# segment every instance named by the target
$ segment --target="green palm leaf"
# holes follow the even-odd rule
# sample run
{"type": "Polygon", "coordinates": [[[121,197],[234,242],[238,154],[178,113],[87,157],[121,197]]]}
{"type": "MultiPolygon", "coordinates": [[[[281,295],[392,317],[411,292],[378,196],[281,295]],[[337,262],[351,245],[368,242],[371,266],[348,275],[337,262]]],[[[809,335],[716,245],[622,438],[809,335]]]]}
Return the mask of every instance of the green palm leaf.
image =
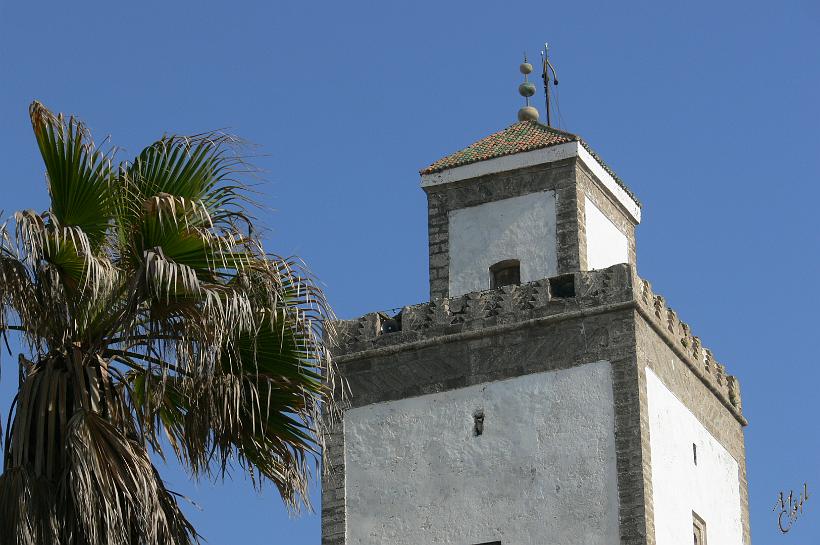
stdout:
{"type": "Polygon", "coordinates": [[[51,204],[50,212],[60,225],[80,227],[95,248],[103,239],[110,220],[111,198],[111,159],[96,149],[85,126],[74,118],[65,119],[62,115],[54,116],[41,103],[34,101],[29,109],[35,136],[46,167],[51,204]]]}

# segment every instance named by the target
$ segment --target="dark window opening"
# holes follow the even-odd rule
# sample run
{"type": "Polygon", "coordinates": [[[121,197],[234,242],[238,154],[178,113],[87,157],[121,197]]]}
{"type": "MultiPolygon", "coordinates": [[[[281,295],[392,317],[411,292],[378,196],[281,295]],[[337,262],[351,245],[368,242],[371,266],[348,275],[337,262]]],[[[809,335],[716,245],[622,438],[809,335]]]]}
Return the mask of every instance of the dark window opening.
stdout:
{"type": "Polygon", "coordinates": [[[695,443],[693,443],[692,446],[693,451],[693,455],[694,465],[697,465],[697,447],[695,443]]]}
{"type": "MultiPolygon", "coordinates": [[[[473,436],[482,436],[484,429],[484,414],[483,410],[478,410],[473,414],[474,421],[473,436]]],[[[483,543],[478,545],[484,545],[483,543]]]]}
{"type": "Polygon", "coordinates": [[[490,288],[494,289],[509,285],[520,285],[520,262],[517,260],[505,260],[495,264],[490,267],[490,288]]]}
{"type": "Polygon", "coordinates": [[[549,279],[550,293],[553,298],[570,298],[575,297],[575,293],[574,274],[567,274],[565,275],[557,276],[549,279]]]}
{"type": "Polygon", "coordinates": [[[478,544],[476,545],[501,545],[501,541],[492,541],[494,542],[489,542],[478,544]]]}
{"type": "Polygon", "coordinates": [[[380,317],[381,324],[380,327],[380,333],[383,334],[391,333],[401,331],[401,320],[402,316],[400,312],[391,318],[385,314],[381,314],[380,317]]]}

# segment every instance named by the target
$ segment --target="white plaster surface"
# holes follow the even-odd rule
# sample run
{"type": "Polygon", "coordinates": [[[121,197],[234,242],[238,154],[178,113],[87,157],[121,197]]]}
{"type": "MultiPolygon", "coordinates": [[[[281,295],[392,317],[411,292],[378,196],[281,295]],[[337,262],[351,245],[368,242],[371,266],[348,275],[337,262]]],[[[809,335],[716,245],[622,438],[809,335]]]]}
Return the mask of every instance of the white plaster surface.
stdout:
{"type": "Polygon", "coordinates": [[[632,217],[636,223],[640,223],[641,219],[641,209],[637,202],[624,190],[598,161],[584,148],[582,144],[578,143],[577,148],[578,156],[582,161],[602,183],[609,192],[613,196],[623,205],[626,210],[632,217]]]}
{"type": "Polygon", "coordinates": [[[555,195],[553,191],[543,191],[496,201],[472,207],[454,210],[449,213],[449,295],[455,297],[469,292],[490,289],[489,267],[503,260],[516,259],[520,261],[520,277],[522,283],[554,276],[557,272],[556,227],[556,211],[555,195]]]}
{"type": "Polygon", "coordinates": [[[539,373],[491,383],[347,410],[344,420],[346,478],[346,544],[351,545],[471,545],[500,539],[504,545],[543,545],[547,544],[608,545],[619,542],[617,480],[611,367],[608,362],[595,362],[565,370],[539,373]],[[475,410],[484,410],[484,434],[473,436],[475,410]]]}
{"type": "Polygon", "coordinates": [[[589,198],[585,195],[585,228],[587,245],[587,264],[589,270],[602,269],[618,263],[629,263],[629,252],[628,239],[614,224],[589,198]]]}
{"type": "Polygon", "coordinates": [[[741,545],[742,535],[738,464],[733,458],[649,368],[646,371],[649,417],[655,535],[657,545],[692,545],[693,510],[705,521],[707,533],[706,544],[741,545]],[[693,443],[697,445],[697,466],[693,458],[693,443]]]}
{"type": "Polygon", "coordinates": [[[426,187],[444,184],[477,177],[556,161],[577,156],[601,182],[606,190],[621,204],[638,224],[641,220],[641,209],[637,202],[620,186],[599,161],[594,158],[579,142],[571,142],[563,144],[482,161],[456,167],[432,174],[421,175],[421,186],[426,187]]]}

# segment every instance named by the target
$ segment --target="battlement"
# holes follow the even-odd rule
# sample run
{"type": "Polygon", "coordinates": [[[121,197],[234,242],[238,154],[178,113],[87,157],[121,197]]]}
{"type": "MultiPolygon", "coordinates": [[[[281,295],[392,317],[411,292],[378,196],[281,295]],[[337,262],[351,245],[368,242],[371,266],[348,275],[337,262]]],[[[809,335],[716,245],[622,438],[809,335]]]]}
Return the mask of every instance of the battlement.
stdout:
{"type": "Polygon", "coordinates": [[[725,366],[717,362],[709,349],[702,346],[700,338],[692,334],[690,327],[678,318],[677,313],[667,305],[665,297],[653,293],[651,285],[648,281],[636,277],[639,282],[640,291],[635,299],[638,304],[638,309],[658,333],[665,337],[677,354],[687,363],[690,368],[707,386],[712,392],[716,394],[733,413],[744,426],[748,423],[743,416],[739,382],[735,376],[727,374],[725,366]]]}
{"type": "Polygon", "coordinates": [[[518,285],[505,286],[497,289],[469,293],[458,297],[438,298],[426,303],[403,307],[397,315],[381,312],[370,313],[356,319],[334,322],[336,335],[331,350],[339,365],[374,354],[390,354],[451,339],[486,335],[495,330],[510,330],[546,323],[628,309],[636,310],[744,426],[746,421],[743,415],[738,380],[727,373],[725,367],[716,361],[713,355],[667,305],[663,297],[653,293],[650,283],[637,276],[632,265],[618,264],[602,270],[576,272],[518,285]]]}
{"type": "Polygon", "coordinates": [[[473,292],[457,297],[438,298],[426,303],[404,307],[394,317],[384,312],[369,313],[357,319],[335,322],[336,336],[334,354],[339,355],[404,344],[420,340],[472,331],[481,331],[489,327],[523,322],[529,320],[566,314],[632,300],[631,267],[625,264],[598,271],[572,273],[518,285],[505,286],[497,289],[473,292]]]}

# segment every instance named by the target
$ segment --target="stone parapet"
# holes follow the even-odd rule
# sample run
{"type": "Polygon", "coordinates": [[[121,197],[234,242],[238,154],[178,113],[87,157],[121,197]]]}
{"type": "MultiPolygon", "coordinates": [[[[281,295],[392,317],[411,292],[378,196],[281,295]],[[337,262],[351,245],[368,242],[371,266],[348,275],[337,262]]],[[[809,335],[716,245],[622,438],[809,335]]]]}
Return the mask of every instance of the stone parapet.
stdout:
{"type": "Polygon", "coordinates": [[[721,401],[744,426],[747,422],[743,416],[739,384],[737,378],[727,374],[725,368],[678,317],[675,311],[668,307],[664,298],[653,293],[650,283],[638,277],[632,265],[618,264],[602,270],[572,273],[515,286],[469,293],[458,297],[437,298],[427,303],[403,307],[396,316],[385,312],[370,313],[356,319],[334,322],[336,334],[331,350],[338,364],[361,358],[364,352],[412,349],[410,345],[428,342],[451,336],[478,334],[495,328],[510,329],[540,321],[560,320],[581,314],[608,312],[617,308],[635,308],[688,366],[721,401]]]}
{"type": "Polygon", "coordinates": [[[744,426],[748,423],[743,416],[739,382],[735,376],[727,374],[725,366],[719,363],[708,348],[703,347],[700,338],[692,334],[690,327],[684,322],[680,320],[676,312],[668,306],[664,297],[653,293],[650,282],[636,277],[637,294],[635,299],[640,312],[658,334],[662,336],[677,354],[706,385],[724,404],[744,426]]]}
{"type": "Polygon", "coordinates": [[[622,263],[600,271],[577,272],[517,285],[470,293],[457,297],[437,298],[430,302],[405,307],[395,316],[382,312],[369,313],[357,319],[335,322],[336,336],[333,352],[337,357],[377,348],[399,345],[440,336],[483,330],[496,326],[509,325],[633,300],[631,266],[622,263]]]}

